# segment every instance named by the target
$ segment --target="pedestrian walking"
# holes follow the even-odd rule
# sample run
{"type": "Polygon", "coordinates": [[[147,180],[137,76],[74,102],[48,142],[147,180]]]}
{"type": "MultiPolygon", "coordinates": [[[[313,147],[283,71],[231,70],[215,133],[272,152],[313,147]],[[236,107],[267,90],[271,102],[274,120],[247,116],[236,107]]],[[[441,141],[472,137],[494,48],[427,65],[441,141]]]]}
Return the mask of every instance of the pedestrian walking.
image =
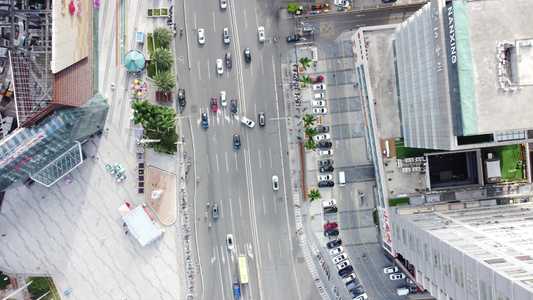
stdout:
{"type": "Polygon", "coordinates": [[[129,234],[128,233],[128,231],[125,231],[125,235],[129,234]]]}
{"type": "Polygon", "coordinates": [[[335,74],[333,74],[333,77],[335,77],[335,74]]]}
{"type": "Polygon", "coordinates": [[[46,198],[44,197],[43,195],[40,199],[42,200],[46,198]]]}

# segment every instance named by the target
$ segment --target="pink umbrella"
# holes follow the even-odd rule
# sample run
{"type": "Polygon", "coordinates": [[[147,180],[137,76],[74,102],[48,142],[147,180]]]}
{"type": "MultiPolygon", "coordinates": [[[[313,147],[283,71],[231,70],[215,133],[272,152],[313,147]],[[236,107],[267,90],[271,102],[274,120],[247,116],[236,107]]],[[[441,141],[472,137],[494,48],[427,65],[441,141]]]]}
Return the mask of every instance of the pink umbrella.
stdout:
{"type": "Polygon", "coordinates": [[[134,84],[132,84],[134,83],[130,84],[130,88],[133,89],[134,88],[134,84]]]}
{"type": "Polygon", "coordinates": [[[143,88],[142,86],[141,91],[146,92],[147,90],[144,86],[143,88]]]}

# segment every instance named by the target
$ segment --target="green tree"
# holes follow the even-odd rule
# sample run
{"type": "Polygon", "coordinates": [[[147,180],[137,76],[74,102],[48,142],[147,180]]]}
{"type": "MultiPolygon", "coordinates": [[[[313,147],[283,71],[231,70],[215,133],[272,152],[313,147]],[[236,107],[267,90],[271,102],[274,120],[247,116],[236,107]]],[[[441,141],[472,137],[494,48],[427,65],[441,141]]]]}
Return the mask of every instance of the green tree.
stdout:
{"type": "Polygon", "coordinates": [[[304,83],[309,84],[313,83],[310,76],[304,76],[306,75],[302,76],[299,80],[299,81],[304,83]]]}
{"type": "Polygon", "coordinates": [[[309,67],[309,63],[312,61],[307,57],[301,57],[299,61],[302,66],[303,66],[304,70],[305,70],[309,67]]]}
{"type": "Polygon", "coordinates": [[[168,71],[164,71],[166,72],[158,72],[154,77],[154,82],[159,89],[167,93],[173,90],[176,85],[176,80],[174,76],[168,71]]]}
{"type": "Polygon", "coordinates": [[[315,128],[311,127],[306,127],[305,130],[305,134],[311,138],[312,138],[317,135],[317,132],[315,128]]]}
{"type": "Polygon", "coordinates": [[[161,48],[157,48],[154,52],[151,58],[154,63],[155,61],[156,67],[157,72],[162,72],[170,70],[171,67],[174,62],[174,58],[172,54],[169,50],[161,48]]]}
{"type": "Polygon", "coordinates": [[[311,150],[315,150],[317,147],[317,146],[314,140],[312,139],[308,139],[310,140],[307,140],[305,144],[303,145],[307,148],[311,150]]]}
{"type": "Polygon", "coordinates": [[[308,195],[309,199],[310,197],[310,202],[311,202],[317,199],[322,198],[321,194],[320,194],[319,190],[313,189],[311,189],[308,195]]]}
{"type": "Polygon", "coordinates": [[[287,11],[294,13],[298,10],[298,5],[295,3],[290,3],[287,8],[287,11]]]}
{"type": "Polygon", "coordinates": [[[168,29],[167,29],[163,27],[158,27],[154,29],[153,36],[154,42],[159,45],[160,48],[168,48],[172,40],[172,36],[168,29]]]}
{"type": "Polygon", "coordinates": [[[50,290],[49,282],[47,277],[30,277],[29,280],[33,282],[28,286],[28,292],[36,298],[37,298],[43,295],[50,290]]]}
{"type": "Polygon", "coordinates": [[[145,130],[155,132],[159,134],[162,134],[168,131],[169,128],[173,127],[176,121],[176,114],[173,109],[162,106],[151,104],[146,100],[141,102],[138,100],[132,103],[132,107],[134,110],[134,124],[141,124],[145,130]]]}
{"type": "Polygon", "coordinates": [[[304,122],[304,127],[307,128],[314,125],[314,123],[316,120],[315,116],[310,114],[306,114],[302,119],[304,122]]]}

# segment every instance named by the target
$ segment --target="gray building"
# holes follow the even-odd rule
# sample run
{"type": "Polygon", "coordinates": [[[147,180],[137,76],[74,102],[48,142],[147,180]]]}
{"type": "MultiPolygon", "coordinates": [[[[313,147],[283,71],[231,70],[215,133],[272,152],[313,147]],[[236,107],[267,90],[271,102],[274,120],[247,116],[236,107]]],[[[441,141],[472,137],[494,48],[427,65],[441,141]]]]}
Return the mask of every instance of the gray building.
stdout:
{"type": "Polygon", "coordinates": [[[483,300],[496,299],[500,300],[516,299],[524,300],[533,299],[533,242],[530,238],[533,225],[531,214],[533,207],[532,203],[523,203],[513,204],[514,199],[510,201],[486,200],[461,203],[444,203],[422,208],[418,207],[398,208],[392,209],[390,216],[393,232],[393,242],[398,263],[405,265],[416,276],[416,281],[438,299],[479,299],[483,300]]]}
{"type": "Polygon", "coordinates": [[[395,34],[396,67],[402,132],[406,147],[451,150],[469,149],[526,142],[533,127],[533,111],[528,109],[533,91],[533,34],[528,25],[533,14],[533,1],[515,1],[509,6],[506,1],[455,1],[433,0],[397,28],[395,34]]]}

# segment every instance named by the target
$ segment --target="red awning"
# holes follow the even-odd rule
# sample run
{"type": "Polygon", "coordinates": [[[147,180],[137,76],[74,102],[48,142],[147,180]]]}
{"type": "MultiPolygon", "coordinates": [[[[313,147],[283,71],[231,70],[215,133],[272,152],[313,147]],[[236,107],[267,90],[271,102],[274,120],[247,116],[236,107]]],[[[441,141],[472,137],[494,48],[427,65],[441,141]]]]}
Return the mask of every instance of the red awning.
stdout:
{"type": "Polygon", "coordinates": [[[408,270],[398,259],[399,258],[395,258],[395,261],[396,263],[399,267],[416,285],[419,290],[419,292],[423,292],[425,289],[418,283],[416,279],[408,270]]]}

